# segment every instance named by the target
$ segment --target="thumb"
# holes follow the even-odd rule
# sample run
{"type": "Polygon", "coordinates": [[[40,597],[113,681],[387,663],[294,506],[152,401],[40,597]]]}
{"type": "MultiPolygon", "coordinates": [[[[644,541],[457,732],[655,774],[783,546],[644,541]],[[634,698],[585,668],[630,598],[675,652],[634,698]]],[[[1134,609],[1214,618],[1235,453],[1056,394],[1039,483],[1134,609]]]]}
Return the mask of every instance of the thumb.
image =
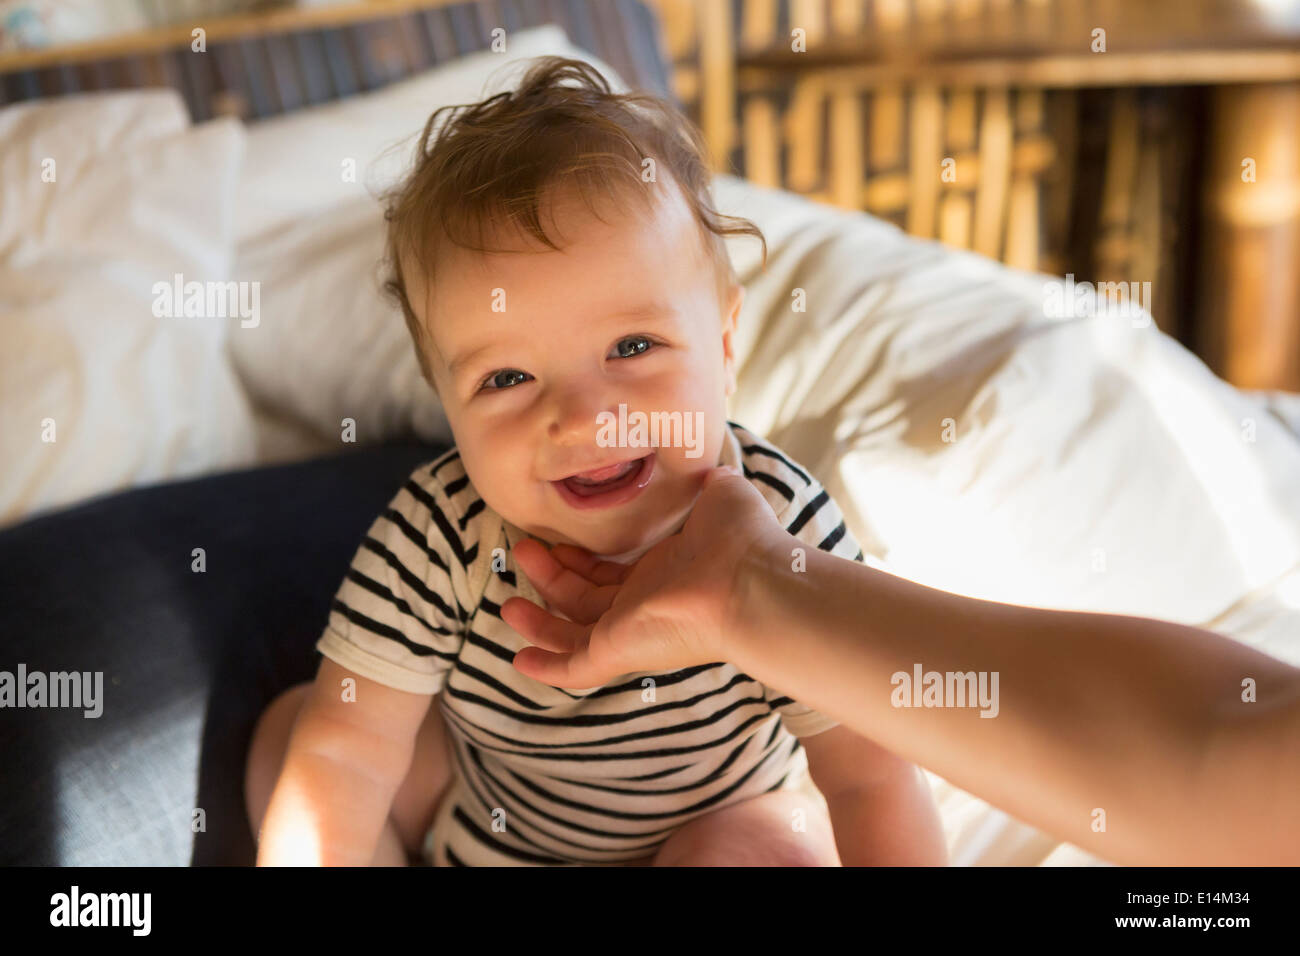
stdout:
{"type": "Polygon", "coordinates": [[[734,466],[725,465],[727,466],[717,466],[706,473],[702,484],[702,488],[707,488],[721,480],[730,477],[741,477],[742,473],[739,469],[734,466]]]}
{"type": "Polygon", "coordinates": [[[700,497],[686,526],[703,532],[716,531],[720,525],[727,525],[734,536],[742,528],[758,527],[774,520],[775,512],[761,491],[743,475],[741,469],[730,466],[718,466],[706,473],[700,497]]]}

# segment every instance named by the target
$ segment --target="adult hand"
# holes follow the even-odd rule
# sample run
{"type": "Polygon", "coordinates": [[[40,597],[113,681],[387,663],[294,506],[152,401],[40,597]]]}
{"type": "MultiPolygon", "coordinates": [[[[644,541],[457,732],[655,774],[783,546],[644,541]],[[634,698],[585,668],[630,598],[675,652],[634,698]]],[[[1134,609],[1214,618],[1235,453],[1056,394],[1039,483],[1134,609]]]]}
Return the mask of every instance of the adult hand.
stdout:
{"type": "Polygon", "coordinates": [[[705,474],[699,498],[681,531],[660,542],[631,566],[599,561],[583,549],[561,544],[549,549],[531,538],[515,547],[514,558],[549,606],[571,620],[563,619],[523,598],[512,598],[502,606],[502,618],[532,645],[518,652],[513,664],[521,673],[548,684],[571,688],[596,687],[627,673],[670,670],[727,659],[736,628],[738,572],[745,561],[755,559],[784,532],[763,495],[734,469],[720,466],[705,474]]]}

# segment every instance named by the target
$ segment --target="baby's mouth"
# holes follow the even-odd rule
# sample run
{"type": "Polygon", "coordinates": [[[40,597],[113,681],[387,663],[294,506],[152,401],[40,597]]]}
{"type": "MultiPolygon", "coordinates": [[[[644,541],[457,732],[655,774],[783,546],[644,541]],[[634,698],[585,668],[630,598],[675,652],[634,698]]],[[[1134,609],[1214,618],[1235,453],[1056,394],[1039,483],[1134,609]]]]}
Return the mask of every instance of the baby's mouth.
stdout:
{"type": "Polygon", "coordinates": [[[640,458],[576,474],[563,479],[561,483],[575,494],[584,497],[611,491],[628,484],[639,471],[645,459],[640,458]]]}
{"type": "Polygon", "coordinates": [[[654,469],[654,455],[650,454],[643,457],[577,473],[552,482],[563,500],[573,507],[584,510],[610,507],[626,503],[639,495],[650,482],[654,469]]]}

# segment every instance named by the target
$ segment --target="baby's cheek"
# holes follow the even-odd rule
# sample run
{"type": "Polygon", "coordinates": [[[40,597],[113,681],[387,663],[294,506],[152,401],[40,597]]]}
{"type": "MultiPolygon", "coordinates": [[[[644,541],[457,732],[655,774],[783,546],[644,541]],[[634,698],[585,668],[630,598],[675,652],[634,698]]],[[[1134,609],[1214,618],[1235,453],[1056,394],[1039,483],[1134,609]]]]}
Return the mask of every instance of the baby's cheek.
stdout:
{"type": "Polygon", "coordinates": [[[523,509],[532,506],[540,485],[539,481],[530,479],[515,466],[508,451],[503,450],[497,460],[488,462],[488,469],[491,475],[490,485],[493,496],[513,510],[523,509]]]}
{"type": "Polygon", "coordinates": [[[510,473],[489,469],[490,476],[480,486],[477,482],[475,486],[486,505],[513,525],[523,528],[533,528],[547,524],[547,511],[543,497],[544,489],[540,482],[523,480],[510,473]]]}
{"type": "Polygon", "coordinates": [[[463,462],[474,486],[490,507],[502,514],[517,510],[521,503],[523,492],[523,483],[516,476],[516,456],[509,448],[481,438],[470,443],[459,446],[463,462]]]}
{"type": "Polygon", "coordinates": [[[658,448],[660,461],[669,471],[682,478],[689,478],[708,470],[716,464],[722,445],[713,434],[714,429],[707,427],[707,417],[701,422],[693,422],[690,428],[683,428],[681,435],[671,436],[675,439],[671,445],[658,448]]]}

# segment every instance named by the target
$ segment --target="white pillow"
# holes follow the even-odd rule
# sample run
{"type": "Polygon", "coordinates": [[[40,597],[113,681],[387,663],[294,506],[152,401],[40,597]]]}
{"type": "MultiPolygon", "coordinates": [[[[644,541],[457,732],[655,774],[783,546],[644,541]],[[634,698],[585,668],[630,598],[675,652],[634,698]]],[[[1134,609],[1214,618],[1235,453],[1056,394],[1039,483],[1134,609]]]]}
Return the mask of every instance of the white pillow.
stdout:
{"type": "Polygon", "coordinates": [[[256,403],[304,423],[323,439],[340,443],[344,418],[355,421],[355,441],[362,444],[415,435],[430,441],[451,442],[451,432],[436,396],[420,374],[413,344],[399,309],[382,295],[380,270],[385,224],[377,193],[395,183],[409,165],[415,137],[439,106],[474,102],[516,85],[533,57],[552,54],[587,60],[603,73],[616,91],[627,88],[610,67],[569,43],[562,29],[551,24],[509,37],[505,53],[474,53],[404,82],[354,98],[257,123],[247,129],[248,150],[237,203],[240,236],[236,274],[262,282],[261,321],[255,329],[231,323],[231,358],[256,403]],[[357,183],[342,181],[342,159],[357,160],[357,183]]]}
{"type": "MultiPolygon", "coordinates": [[[[475,102],[517,84],[522,68],[520,61],[546,54],[574,56],[600,64],[589,55],[572,46],[560,26],[549,24],[507,36],[504,52],[482,51],[462,56],[406,80],[337,101],[249,123],[246,161],[237,196],[236,243],[241,244],[353,200],[373,197],[394,183],[408,166],[415,139],[434,110],[442,106],[475,102]]],[[[617,89],[624,87],[608,67],[603,70],[617,89]]]]}
{"type": "Polygon", "coordinates": [[[0,185],[5,213],[0,229],[0,461],[0,525],[95,495],[253,462],[253,429],[247,401],[224,353],[224,318],[157,318],[153,313],[155,283],[227,279],[231,254],[231,204],[242,148],[243,127],[230,120],[190,128],[184,105],[173,90],[85,95],[24,103],[0,111],[0,185]],[[53,181],[43,181],[41,172],[53,169],[53,181]]]}
{"type": "MultiPolygon", "coordinates": [[[[729,240],[734,262],[748,289],[740,325],[738,387],[731,414],[807,464],[841,503],[862,546],[903,576],[946,590],[1007,602],[1158,617],[1193,624],[1208,622],[1256,590],[1277,583],[1300,561],[1300,443],[1262,403],[1222,382],[1179,344],[1153,327],[1114,317],[1058,319],[1044,314],[1048,277],[1013,271],[982,257],[913,239],[886,223],[723,176],[714,186],[722,212],[752,217],[765,231],[772,251],[765,274],[758,273],[759,243],[747,238],[729,240]],[[806,312],[793,311],[795,289],[804,289],[806,312]]],[[[1300,663],[1300,638],[1277,652],[1300,663]]]]}
{"type": "Polygon", "coordinates": [[[415,434],[431,441],[451,442],[451,434],[437,398],[419,372],[414,347],[399,309],[381,296],[379,268],[384,242],[384,225],[378,204],[371,198],[354,199],[315,216],[304,217],[243,248],[236,267],[237,274],[261,281],[261,324],[249,329],[232,322],[230,343],[233,359],[256,404],[303,421],[320,438],[341,443],[344,419],[355,421],[354,438],[359,445],[415,434]]]}

